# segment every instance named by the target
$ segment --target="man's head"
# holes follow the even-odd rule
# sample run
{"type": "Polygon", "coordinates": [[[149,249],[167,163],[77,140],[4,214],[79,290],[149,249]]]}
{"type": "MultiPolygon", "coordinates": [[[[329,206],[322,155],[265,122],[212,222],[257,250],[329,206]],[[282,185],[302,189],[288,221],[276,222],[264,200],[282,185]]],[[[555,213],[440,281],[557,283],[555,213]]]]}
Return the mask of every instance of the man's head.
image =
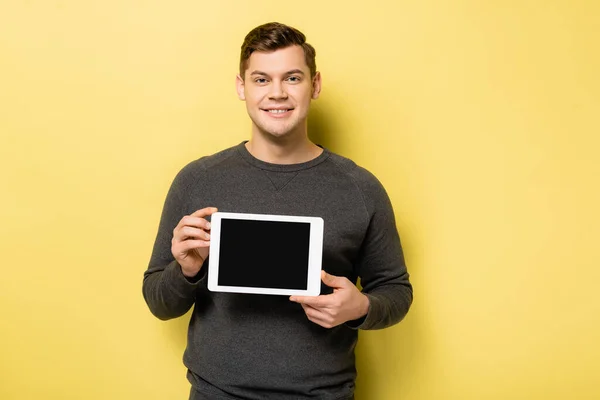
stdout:
{"type": "Polygon", "coordinates": [[[280,138],[284,136],[306,134],[306,120],[311,100],[318,98],[321,86],[321,75],[316,71],[315,50],[310,44],[306,43],[304,34],[294,28],[278,23],[269,23],[257,27],[247,34],[241,49],[240,64],[240,73],[237,78],[237,89],[239,98],[245,101],[249,115],[253,122],[253,133],[267,135],[271,138],[280,138]]]}
{"type": "Polygon", "coordinates": [[[255,28],[247,34],[241,48],[240,63],[240,76],[245,80],[245,72],[248,67],[248,61],[253,52],[258,51],[266,53],[296,45],[301,47],[304,53],[305,62],[310,71],[311,79],[316,75],[316,51],[310,44],[306,43],[306,38],[304,34],[295,28],[277,22],[273,22],[259,26],[255,28]]]}

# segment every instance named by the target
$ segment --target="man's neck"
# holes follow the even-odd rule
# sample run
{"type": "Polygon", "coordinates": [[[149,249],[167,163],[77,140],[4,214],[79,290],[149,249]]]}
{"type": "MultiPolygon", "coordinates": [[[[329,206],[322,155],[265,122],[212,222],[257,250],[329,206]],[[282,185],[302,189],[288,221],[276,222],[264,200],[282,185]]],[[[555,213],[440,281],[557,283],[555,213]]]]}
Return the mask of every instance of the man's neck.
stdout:
{"type": "Polygon", "coordinates": [[[262,161],[275,164],[295,164],[307,162],[319,156],[324,150],[311,142],[306,135],[295,137],[290,137],[273,140],[266,139],[262,134],[253,134],[251,139],[245,145],[247,150],[256,158],[262,161]]]}

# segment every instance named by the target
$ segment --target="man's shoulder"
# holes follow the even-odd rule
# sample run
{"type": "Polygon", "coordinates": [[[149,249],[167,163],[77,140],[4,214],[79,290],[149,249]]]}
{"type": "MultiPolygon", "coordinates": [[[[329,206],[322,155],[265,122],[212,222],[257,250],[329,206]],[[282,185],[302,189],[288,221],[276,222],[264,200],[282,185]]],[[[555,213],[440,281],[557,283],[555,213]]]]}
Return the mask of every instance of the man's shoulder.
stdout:
{"type": "Polygon", "coordinates": [[[219,164],[228,160],[237,153],[237,147],[240,145],[236,145],[217,152],[213,154],[201,157],[187,164],[183,169],[202,170],[207,170],[219,164]]]}
{"type": "Polygon", "coordinates": [[[216,166],[221,165],[229,160],[237,154],[237,147],[240,145],[236,145],[217,152],[210,155],[203,156],[186,164],[179,172],[174,180],[181,182],[187,182],[196,179],[207,171],[216,166]]]}
{"type": "Polygon", "coordinates": [[[386,190],[380,180],[368,169],[358,164],[349,158],[333,153],[329,158],[332,163],[336,164],[337,168],[343,173],[346,178],[350,180],[353,184],[360,192],[369,209],[374,209],[380,207],[375,204],[382,204],[382,201],[387,203],[388,196],[386,190]]]}
{"type": "Polygon", "coordinates": [[[379,184],[379,182],[375,175],[366,168],[356,163],[356,162],[349,158],[333,152],[330,152],[329,160],[334,164],[339,171],[360,186],[372,184],[379,184]]]}

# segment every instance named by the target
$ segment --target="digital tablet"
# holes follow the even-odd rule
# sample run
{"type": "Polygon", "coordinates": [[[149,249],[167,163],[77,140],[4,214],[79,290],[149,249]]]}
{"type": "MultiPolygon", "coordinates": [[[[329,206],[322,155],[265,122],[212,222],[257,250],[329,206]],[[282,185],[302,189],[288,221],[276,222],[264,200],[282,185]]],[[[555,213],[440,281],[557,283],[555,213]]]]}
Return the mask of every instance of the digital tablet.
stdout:
{"type": "Polygon", "coordinates": [[[222,292],[280,295],[295,295],[316,296],[320,294],[321,282],[321,272],[324,220],[319,217],[291,216],[218,212],[211,215],[210,247],[208,271],[208,290],[222,292]]]}

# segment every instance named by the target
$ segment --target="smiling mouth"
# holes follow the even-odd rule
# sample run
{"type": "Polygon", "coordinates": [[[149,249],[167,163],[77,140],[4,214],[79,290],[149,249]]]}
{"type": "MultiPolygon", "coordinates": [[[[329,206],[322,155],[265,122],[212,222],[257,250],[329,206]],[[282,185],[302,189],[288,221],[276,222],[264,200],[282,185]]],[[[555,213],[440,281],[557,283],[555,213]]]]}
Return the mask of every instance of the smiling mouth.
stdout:
{"type": "Polygon", "coordinates": [[[268,112],[268,113],[277,115],[278,114],[283,114],[285,113],[293,110],[293,108],[289,109],[262,109],[262,111],[268,112]]]}

